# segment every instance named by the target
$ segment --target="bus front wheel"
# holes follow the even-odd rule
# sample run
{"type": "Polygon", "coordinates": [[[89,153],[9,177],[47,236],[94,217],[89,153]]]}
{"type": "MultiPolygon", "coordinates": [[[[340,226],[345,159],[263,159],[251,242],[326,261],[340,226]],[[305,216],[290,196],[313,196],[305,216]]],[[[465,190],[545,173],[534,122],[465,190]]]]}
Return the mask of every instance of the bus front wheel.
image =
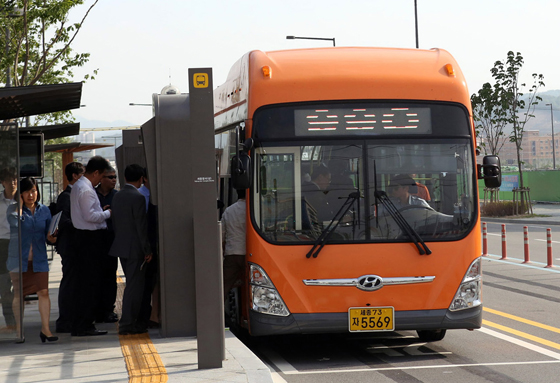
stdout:
{"type": "Polygon", "coordinates": [[[446,329],[442,329],[438,330],[417,330],[417,333],[421,341],[430,342],[438,341],[442,340],[445,336],[446,332],[446,329]]]}

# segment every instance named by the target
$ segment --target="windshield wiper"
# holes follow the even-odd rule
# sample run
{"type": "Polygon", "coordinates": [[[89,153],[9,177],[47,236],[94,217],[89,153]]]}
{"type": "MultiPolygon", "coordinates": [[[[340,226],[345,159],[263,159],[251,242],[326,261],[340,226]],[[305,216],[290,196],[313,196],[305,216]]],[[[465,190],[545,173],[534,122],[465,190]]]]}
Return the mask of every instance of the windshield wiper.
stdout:
{"type": "Polygon", "coordinates": [[[356,200],[360,198],[360,193],[357,191],[349,194],[346,200],[334,216],[325,230],[321,234],[314,244],[310,251],[306,255],[307,259],[311,257],[316,258],[326,243],[329,236],[335,231],[339,224],[341,218],[345,216],[345,215],[356,200]]]}
{"type": "Polygon", "coordinates": [[[418,233],[412,228],[408,222],[402,215],[384,191],[379,191],[377,188],[377,181],[376,160],[373,161],[374,169],[374,191],[375,203],[376,227],[379,227],[379,215],[378,202],[379,200],[395,221],[401,230],[409,236],[417,248],[420,255],[429,255],[432,253],[418,233]]]}
{"type": "MultiPolygon", "coordinates": [[[[429,255],[432,253],[425,243],[421,237],[408,222],[402,215],[384,191],[375,190],[374,193],[376,200],[381,202],[385,209],[391,216],[395,221],[401,230],[409,236],[417,248],[420,255],[429,255]]],[[[377,211],[376,216],[379,216],[379,211],[377,211]]]]}

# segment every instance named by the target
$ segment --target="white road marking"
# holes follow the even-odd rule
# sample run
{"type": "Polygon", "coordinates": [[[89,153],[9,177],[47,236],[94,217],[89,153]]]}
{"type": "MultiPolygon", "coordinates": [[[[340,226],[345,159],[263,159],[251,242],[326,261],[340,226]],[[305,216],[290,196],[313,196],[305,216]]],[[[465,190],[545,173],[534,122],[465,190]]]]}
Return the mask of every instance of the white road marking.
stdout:
{"type": "Polygon", "coordinates": [[[500,260],[501,256],[493,254],[488,254],[488,256],[483,256],[482,259],[489,261],[507,263],[512,265],[524,267],[547,272],[560,273],[560,270],[549,268],[534,266],[535,265],[541,265],[546,266],[546,263],[537,262],[531,261],[532,265],[524,264],[510,261],[517,261],[522,262],[525,260],[521,259],[508,257],[508,260],[500,260]],[[489,258],[491,257],[497,257],[495,258],[489,258]]]}
{"type": "MultiPolygon", "coordinates": [[[[546,242],[548,240],[542,239],[533,239],[536,241],[546,242]]],[[[551,243],[556,243],[556,244],[560,243],[559,241],[551,241],[551,243]]]]}
{"type": "Polygon", "coordinates": [[[551,361],[534,361],[512,362],[475,363],[469,364],[449,364],[429,366],[412,366],[377,368],[364,368],[340,370],[323,370],[301,371],[285,373],[288,375],[301,375],[324,374],[350,373],[363,372],[389,371],[394,370],[415,370],[459,368],[471,367],[492,366],[526,365],[537,364],[556,364],[560,363],[560,360],[555,360],[551,361]]]}
{"type": "Polygon", "coordinates": [[[274,366],[276,366],[281,372],[285,374],[289,374],[298,373],[298,371],[289,363],[283,358],[279,354],[267,347],[260,348],[260,350],[274,366]]]}
{"type": "Polygon", "coordinates": [[[528,349],[550,357],[556,359],[560,362],[560,353],[555,352],[533,344],[527,342],[501,333],[484,327],[477,330],[484,333],[509,342],[528,349]]]}
{"type": "Polygon", "coordinates": [[[262,361],[268,368],[270,370],[273,383],[286,383],[288,382],[284,379],[282,377],[266,360],[262,360],[262,361]]]}

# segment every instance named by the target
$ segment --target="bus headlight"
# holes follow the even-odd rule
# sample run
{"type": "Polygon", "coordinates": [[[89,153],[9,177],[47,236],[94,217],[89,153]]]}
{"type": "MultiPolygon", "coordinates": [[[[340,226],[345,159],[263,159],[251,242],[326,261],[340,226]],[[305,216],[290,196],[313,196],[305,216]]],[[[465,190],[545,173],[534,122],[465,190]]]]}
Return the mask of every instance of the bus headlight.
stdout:
{"type": "Polygon", "coordinates": [[[470,266],[449,308],[452,311],[456,311],[470,308],[478,306],[482,304],[481,297],[481,289],[482,285],[481,276],[481,259],[477,258],[470,266]]]}
{"type": "Polygon", "coordinates": [[[290,313],[278,292],[267,275],[261,267],[254,264],[250,264],[250,269],[251,281],[250,279],[251,289],[252,309],[257,312],[266,314],[282,316],[288,316],[290,313]]]}

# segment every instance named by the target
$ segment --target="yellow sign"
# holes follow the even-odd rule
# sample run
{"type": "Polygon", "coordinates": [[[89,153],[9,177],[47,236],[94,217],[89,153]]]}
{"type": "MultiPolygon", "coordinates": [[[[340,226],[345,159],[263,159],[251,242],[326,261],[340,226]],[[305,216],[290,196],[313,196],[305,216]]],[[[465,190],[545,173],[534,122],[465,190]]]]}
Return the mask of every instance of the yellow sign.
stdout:
{"type": "Polygon", "coordinates": [[[207,88],[209,84],[208,78],[208,74],[206,73],[194,73],[193,78],[193,83],[195,88],[207,88]]]}

